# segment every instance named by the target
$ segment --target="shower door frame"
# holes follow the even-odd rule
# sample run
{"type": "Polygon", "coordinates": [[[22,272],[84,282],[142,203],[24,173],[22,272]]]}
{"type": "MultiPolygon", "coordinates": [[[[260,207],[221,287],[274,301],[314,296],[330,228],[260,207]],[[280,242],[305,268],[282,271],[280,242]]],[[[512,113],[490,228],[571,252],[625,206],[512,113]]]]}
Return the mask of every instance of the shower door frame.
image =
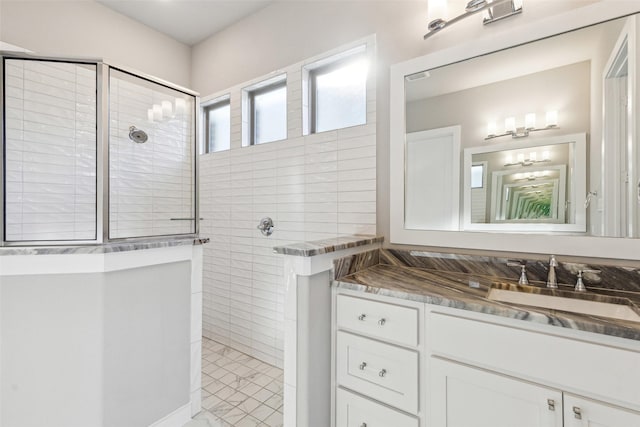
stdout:
{"type": "Polygon", "coordinates": [[[188,237],[197,237],[199,233],[199,162],[200,118],[199,113],[200,97],[197,92],[124,66],[108,63],[101,59],[33,55],[17,52],[0,51],[1,70],[0,75],[0,99],[4,101],[5,74],[5,59],[41,61],[95,65],[96,69],[96,184],[95,239],[71,240],[37,240],[7,241],[5,234],[6,221],[5,214],[5,133],[5,107],[4,102],[0,117],[0,142],[1,146],[0,157],[0,217],[3,221],[0,225],[0,247],[68,246],[80,246],[99,245],[109,243],[149,241],[165,241],[169,239],[188,237]],[[193,189],[194,233],[189,233],[120,238],[109,238],[109,204],[110,200],[109,185],[109,127],[110,69],[114,69],[185,94],[194,98],[191,140],[193,179],[193,189]]]}

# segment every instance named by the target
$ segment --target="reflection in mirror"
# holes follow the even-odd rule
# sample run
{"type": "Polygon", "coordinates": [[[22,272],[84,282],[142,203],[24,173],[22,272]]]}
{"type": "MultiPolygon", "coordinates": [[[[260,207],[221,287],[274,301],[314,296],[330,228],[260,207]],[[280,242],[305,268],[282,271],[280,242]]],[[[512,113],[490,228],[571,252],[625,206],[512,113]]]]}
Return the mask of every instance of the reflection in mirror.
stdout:
{"type": "Polygon", "coordinates": [[[640,24],[639,16],[633,15],[411,75],[405,77],[405,229],[440,230],[464,230],[504,232],[574,233],[597,236],[640,237],[640,172],[640,151],[636,147],[636,131],[639,127],[637,75],[640,45],[636,40],[636,29],[640,24]],[[443,153],[451,153],[455,146],[423,143],[419,158],[409,154],[412,142],[418,135],[454,127],[460,131],[459,150],[446,165],[443,153]],[[440,185],[425,185],[437,179],[432,175],[428,180],[414,174],[421,159],[428,158],[438,167],[429,173],[441,175],[440,185]],[[450,189],[449,198],[443,196],[442,181],[462,183],[457,190],[450,189]],[[439,209],[424,209],[428,205],[439,209]]]}
{"type": "Polygon", "coordinates": [[[518,231],[522,232],[545,231],[585,232],[585,216],[579,213],[583,210],[586,178],[585,134],[576,134],[559,137],[538,139],[516,144],[511,142],[464,149],[465,171],[464,230],[509,231],[518,231]]]}

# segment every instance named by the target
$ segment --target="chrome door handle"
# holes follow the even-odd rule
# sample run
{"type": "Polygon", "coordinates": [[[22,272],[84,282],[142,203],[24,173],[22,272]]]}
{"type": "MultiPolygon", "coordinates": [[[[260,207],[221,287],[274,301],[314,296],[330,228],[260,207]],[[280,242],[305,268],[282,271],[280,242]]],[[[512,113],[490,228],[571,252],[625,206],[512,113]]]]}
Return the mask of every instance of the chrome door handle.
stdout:
{"type": "Polygon", "coordinates": [[[571,409],[573,409],[574,417],[577,419],[582,419],[581,409],[578,407],[575,406],[571,409]]]}

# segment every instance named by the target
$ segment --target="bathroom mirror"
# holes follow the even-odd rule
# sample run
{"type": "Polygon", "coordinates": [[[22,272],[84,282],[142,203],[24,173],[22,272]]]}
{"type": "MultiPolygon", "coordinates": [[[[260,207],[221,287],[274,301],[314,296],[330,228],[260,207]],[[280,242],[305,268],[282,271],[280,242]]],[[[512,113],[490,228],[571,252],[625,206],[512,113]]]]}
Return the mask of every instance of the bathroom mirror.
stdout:
{"type": "MultiPolygon", "coordinates": [[[[392,66],[391,117],[391,242],[396,243],[502,250],[523,250],[516,234],[528,234],[529,251],[606,256],[597,250],[576,248],[576,242],[588,242],[595,237],[613,244],[613,237],[640,238],[640,150],[636,149],[640,117],[637,73],[640,68],[640,49],[636,34],[640,24],[639,6],[626,3],[606,6],[600,4],[582,8],[550,22],[545,28],[531,24],[512,29],[508,38],[488,37],[392,66]],[[415,141],[445,129],[457,129],[458,139],[451,137],[449,145],[424,143],[421,150],[415,150],[415,141]],[[421,161],[417,155],[432,165],[428,176],[413,175],[421,161]],[[459,183],[448,191],[449,199],[443,197],[443,187],[459,183]],[[431,204],[448,209],[423,209],[431,204]]],[[[617,244],[622,258],[637,258],[620,249],[627,246],[617,244]]]]}

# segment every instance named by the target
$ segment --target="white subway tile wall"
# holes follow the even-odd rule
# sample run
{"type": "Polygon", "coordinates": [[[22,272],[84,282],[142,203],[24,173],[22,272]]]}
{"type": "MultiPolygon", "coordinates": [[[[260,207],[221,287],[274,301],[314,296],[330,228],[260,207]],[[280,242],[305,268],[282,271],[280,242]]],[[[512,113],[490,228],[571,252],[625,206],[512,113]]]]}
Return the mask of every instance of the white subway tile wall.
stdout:
{"type": "Polygon", "coordinates": [[[122,72],[111,69],[110,74],[110,122],[109,165],[110,175],[109,238],[119,238],[194,233],[194,190],[193,157],[194,97],[122,72]],[[131,125],[146,132],[149,139],[144,143],[136,143],[129,138],[131,125]]]}
{"type": "Polygon", "coordinates": [[[367,95],[367,125],[302,136],[302,69],[305,62],[286,67],[287,78],[288,136],[286,140],[241,148],[241,90],[253,81],[223,91],[231,96],[231,150],[202,155],[200,159],[200,183],[201,235],[211,238],[211,244],[204,245],[204,272],[203,335],[268,363],[283,367],[284,295],[283,258],[271,249],[277,245],[357,233],[376,234],[376,157],[375,76],[369,71],[367,95]],[[276,225],[274,234],[265,238],[256,227],[261,217],[270,216],[276,225]]]}
{"type": "Polygon", "coordinates": [[[96,67],[92,65],[17,59],[5,59],[5,91],[4,95],[6,142],[5,161],[6,189],[6,241],[92,240],[96,238],[96,67]]]}

